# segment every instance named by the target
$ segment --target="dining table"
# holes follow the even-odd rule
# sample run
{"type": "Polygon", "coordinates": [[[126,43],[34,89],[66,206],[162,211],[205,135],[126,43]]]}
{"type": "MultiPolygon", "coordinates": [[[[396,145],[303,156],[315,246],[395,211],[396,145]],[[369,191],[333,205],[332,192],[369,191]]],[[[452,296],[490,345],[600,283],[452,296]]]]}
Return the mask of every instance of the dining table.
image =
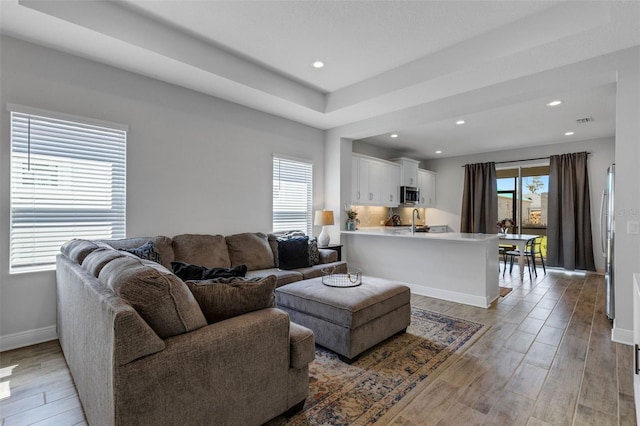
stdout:
{"type": "Polygon", "coordinates": [[[526,242],[539,236],[538,235],[526,234],[508,234],[499,234],[498,244],[503,245],[507,244],[516,246],[520,254],[518,258],[520,275],[520,279],[523,280],[524,276],[524,272],[525,252],[526,242]]]}

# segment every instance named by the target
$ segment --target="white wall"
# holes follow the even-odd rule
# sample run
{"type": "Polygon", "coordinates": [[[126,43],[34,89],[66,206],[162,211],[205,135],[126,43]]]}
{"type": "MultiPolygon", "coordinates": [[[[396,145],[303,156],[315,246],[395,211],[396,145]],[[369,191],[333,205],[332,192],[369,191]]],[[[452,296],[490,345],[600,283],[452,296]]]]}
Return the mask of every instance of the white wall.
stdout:
{"type": "Polygon", "coordinates": [[[633,324],[633,274],[640,271],[640,234],[627,234],[627,222],[632,221],[640,221],[640,53],[640,46],[630,50],[617,64],[616,125],[616,149],[615,156],[616,170],[615,193],[615,255],[614,260],[615,282],[615,316],[613,334],[613,340],[633,344],[633,327],[640,327],[640,324],[633,324]]]}
{"type": "Polygon", "coordinates": [[[50,329],[55,323],[56,300],[54,272],[9,275],[8,245],[9,223],[9,115],[6,110],[7,102],[129,125],[127,153],[127,236],[168,235],[191,232],[229,234],[238,232],[271,230],[272,158],[273,153],[314,160],[314,204],[317,209],[324,208],[324,137],[322,131],[218,99],[77,57],[6,37],[1,37],[0,115],[1,121],[0,202],[0,334],[4,341],[28,330],[50,329]]]}
{"type": "MultiPolygon", "coordinates": [[[[599,217],[601,194],[604,186],[607,167],[614,162],[614,149],[615,143],[613,138],[609,138],[541,146],[525,149],[511,150],[468,156],[453,157],[423,162],[424,168],[437,172],[436,183],[436,207],[428,210],[427,215],[429,224],[448,225],[455,231],[459,232],[460,226],[464,171],[463,165],[469,163],[510,161],[514,160],[543,157],[553,155],[584,151],[592,152],[588,159],[591,202],[592,232],[593,236],[595,265],[598,270],[604,270],[604,260],[600,252],[600,240],[599,217]]],[[[497,168],[508,166],[520,166],[540,164],[540,160],[526,163],[522,162],[518,163],[498,164],[497,168]]]]}
{"type": "Polygon", "coordinates": [[[389,148],[382,147],[365,142],[361,141],[353,141],[352,149],[354,153],[366,155],[373,157],[387,160],[392,158],[405,157],[410,157],[403,152],[399,151],[389,148]]]}

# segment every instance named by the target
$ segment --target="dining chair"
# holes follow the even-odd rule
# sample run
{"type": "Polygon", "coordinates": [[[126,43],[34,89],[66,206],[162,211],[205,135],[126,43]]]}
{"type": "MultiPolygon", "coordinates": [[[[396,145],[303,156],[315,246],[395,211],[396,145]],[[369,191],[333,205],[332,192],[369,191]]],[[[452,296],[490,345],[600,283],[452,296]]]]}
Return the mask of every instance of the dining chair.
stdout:
{"type": "MultiPolygon", "coordinates": [[[[501,255],[503,260],[504,266],[502,273],[503,271],[503,278],[504,276],[506,271],[507,265],[507,257],[506,252],[515,248],[515,246],[509,245],[499,245],[498,248],[498,253],[500,257],[501,255]]],[[[500,274],[500,266],[498,261],[498,271],[500,274]]]]}
{"type": "MultiPolygon", "coordinates": [[[[530,264],[531,253],[535,253],[534,247],[536,239],[540,237],[536,237],[530,239],[525,242],[525,248],[524,252],[530,279],[533,278],[531,270],[531,262],[530,264]]],[[[505,255],[510,257],[510,274],[512,273],[514,258],[520,256],[520,251],[517,249],[506,251],[505,255]]],[[[535,259],[532,258],[533,264],[534,273],[537,278],[537,272],[535,264],[535,259]]],[[[546,268],[545,273],[546,275],[546,268]]]]}
{"type": "Polygon", "coordinates": [[[530,257],[533,263],[534,267],[534,271],[536,271],[536,277],[537,275],[537,270],[536,266],[535,259],[536,254],[539,254],[540,259],[543,270],[546,276],[546,267],[544,262],[544,258],[541,250],[541,246],[543,238],[542,236],[537,236],[534,240],[533,244],[531,245],[530,250],[525,250],[525,255],[530,257]]]}

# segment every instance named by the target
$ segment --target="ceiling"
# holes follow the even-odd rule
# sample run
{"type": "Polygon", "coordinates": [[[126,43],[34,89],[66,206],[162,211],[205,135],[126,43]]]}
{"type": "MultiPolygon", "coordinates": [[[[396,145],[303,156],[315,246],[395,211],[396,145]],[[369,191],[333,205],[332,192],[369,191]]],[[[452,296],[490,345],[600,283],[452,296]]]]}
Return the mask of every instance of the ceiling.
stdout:
{"type": "Polygon", "coordinates": [[[419,159],[426,159],[613,136],[615,132],[616,63],[624,49],[640,45],[640,2],[634,1],[265,1],[85,1],[1,0],[0,5],[0,30],[3,34],[40,44],[224,99],[331,132],[336,135],[391,148],[419,159]],[[564,102],[552,108],[545,105],[555,98],[564,102]],[[319,70],[311,65],[318,59],[326,64],[319,70]],[[581,118],[594,118],[588,124],[576,123],[581,118]],[[465,125],[454,124],[463,118],[465,125]]]}

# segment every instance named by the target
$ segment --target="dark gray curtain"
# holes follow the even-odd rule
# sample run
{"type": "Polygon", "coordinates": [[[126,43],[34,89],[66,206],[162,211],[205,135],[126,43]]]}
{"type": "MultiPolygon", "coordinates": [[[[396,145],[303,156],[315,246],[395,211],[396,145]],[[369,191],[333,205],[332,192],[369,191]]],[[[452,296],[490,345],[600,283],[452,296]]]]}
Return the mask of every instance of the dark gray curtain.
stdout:
{"type": "Polygon", "coordinates": [[[466,233],[497,233],[496,225],[498,212],[497,191],[497,187],[495,163],[490,162],[488,163],[466,164],[465,169],[464,185],[461,218],[461,232],[466,233]]]}
{"type": "Polygon", "coordinates": [[[595,271],[591,225],[590,202],[590,193],[587,164],[587,152],[565,154],[550,157],[549,189],[548,201],[547,262],[548,266],[558,266],[570,270],[588,270],[595,271]]]}

